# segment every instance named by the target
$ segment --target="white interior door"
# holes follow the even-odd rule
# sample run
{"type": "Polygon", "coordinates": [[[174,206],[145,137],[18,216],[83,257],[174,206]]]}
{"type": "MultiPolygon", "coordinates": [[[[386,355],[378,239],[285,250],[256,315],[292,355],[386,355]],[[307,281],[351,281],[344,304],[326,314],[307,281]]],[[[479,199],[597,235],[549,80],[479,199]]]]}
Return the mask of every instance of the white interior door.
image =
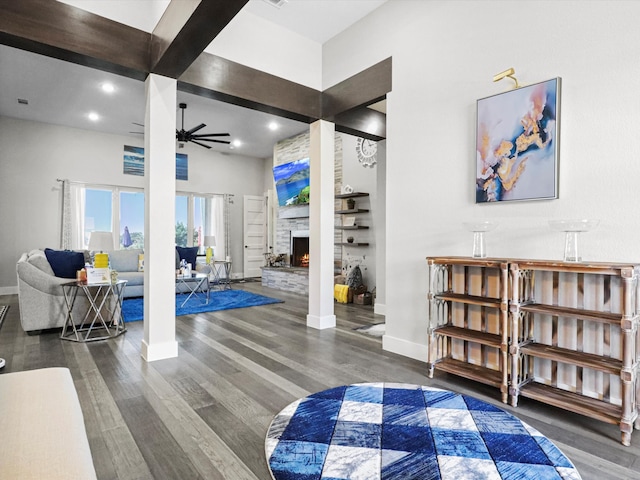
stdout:
{"type": "Polygon", "coordinates": [[[266,251],[266,202],[264,197],[260,196],[251,196],[245,195],[243,209],[243,233],[244,241],[243,272],[245,278],[254,277],[261,277],[262,272],[260,267],[264,266],[264,254],[266,251]]]}

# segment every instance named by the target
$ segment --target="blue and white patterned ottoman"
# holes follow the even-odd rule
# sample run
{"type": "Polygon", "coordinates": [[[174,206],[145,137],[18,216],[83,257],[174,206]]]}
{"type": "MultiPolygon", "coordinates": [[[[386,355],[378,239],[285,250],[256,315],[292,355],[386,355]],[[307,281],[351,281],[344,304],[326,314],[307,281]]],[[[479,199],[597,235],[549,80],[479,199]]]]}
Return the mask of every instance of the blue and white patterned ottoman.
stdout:
{"type": "Polygon", "coordinates": [[[384,383],[367,383],[338,387],[314,394],[290,404],[275,417],[268,431],[265,448],[271,474],[275,480],[333,480],[342,479],[357,480],[436,479],[441,480],[494,479],[577,480],[581,478],[574,466],[554,444],[536,430],[499,408],[471,397],[444,390],[415,385],[384,383]]]}

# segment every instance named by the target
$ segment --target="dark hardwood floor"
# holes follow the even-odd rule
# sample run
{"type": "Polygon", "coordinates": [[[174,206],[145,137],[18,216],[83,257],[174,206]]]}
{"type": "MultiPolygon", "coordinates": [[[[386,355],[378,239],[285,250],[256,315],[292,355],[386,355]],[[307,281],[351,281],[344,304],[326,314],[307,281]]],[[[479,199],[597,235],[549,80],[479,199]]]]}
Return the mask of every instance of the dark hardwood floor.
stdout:
{"type": "Polygon", "coordinates": [[[79,345],[59,340],[59,331],[29,337],[20,328],[17,295],[0,296],[0,304],[11,305],[0,333],[0,355],[8,362],[2,373],[62,365],[71,369],[80,400],[98,479],[222,479],[229,480],[270,479],[264,452],[264,439],[272,417],[291,402],[310,393],[343,384],[387,381],[429,385],[469,394],[507,410],[546,435],[572,460],[585,480],[640,479],[640,433],[633,434],[630,448],[620,445],[619,428],[522,398],[518,409],[500,403],[498,390],[437,371],[434,380],[426,376],[426,364],[383,351],[380,339],[354,332],[356,326],[384,322],[384,317],[374,315],[371,306],[336,305],[337,329],[318,331],[306,327],[307,297],[260,287],[260,283],[237,283],[233,286],[285,300],[279,304],[179,317],[176,323],[179,357],[146,364],[140,357],[143,322],[129,323],[127,333],[115,339],[79,345]]]}

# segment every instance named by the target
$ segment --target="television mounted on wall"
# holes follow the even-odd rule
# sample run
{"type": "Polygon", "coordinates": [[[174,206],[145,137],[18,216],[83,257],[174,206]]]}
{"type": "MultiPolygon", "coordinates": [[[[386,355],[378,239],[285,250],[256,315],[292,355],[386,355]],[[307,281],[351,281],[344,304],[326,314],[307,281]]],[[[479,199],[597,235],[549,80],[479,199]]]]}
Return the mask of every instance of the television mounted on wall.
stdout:
{"type": "Polygon", "coordinates": [[[300,205],[309,205],[310,177],[310,167],[309,158],[305,158],[299,160],[275,166],[273,172],[278,200],[279,207],[286,207],[300,205]]]}

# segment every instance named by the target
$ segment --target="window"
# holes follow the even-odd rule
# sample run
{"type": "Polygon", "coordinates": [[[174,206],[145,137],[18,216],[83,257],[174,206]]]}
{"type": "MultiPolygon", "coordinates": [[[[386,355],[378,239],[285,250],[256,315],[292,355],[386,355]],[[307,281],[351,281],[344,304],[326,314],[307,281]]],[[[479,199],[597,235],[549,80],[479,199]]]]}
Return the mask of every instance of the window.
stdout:
{"type": "Polygon", "coordinates": [[[91,232],[96,231],[112,231],[113,215],[113,198],[111,190],[103,189],[97,189],[87,188],[85,192],[85,199],[83,225],[84,224],[82,239],[83,237],[83,248],[87,248],[91,232]]]}
{"type": "Polygon", "coordinates": [[[200,246],[201,253],[205,253],[206,247],[213,246],[214,258],[218,260],[224,260],[226,251],[224,221],[224,195],[211,195],[209,196],[193,196],[194,223],[195,235],[196,240],[193,244],[200,246]],[[205,239],[208,236],[215,236],[215,245],[205,245],[205,239]]]}
{"type": "Polygon", "coordinates": [[[120,213],[120,229],[119,242],[120,248],[127,248],[144,249],[144,192],[122,191],[120,194],[120,203],[119,207],[120,213]]]}
{"type": "Polygon", "coordinates": [[[191,246],[187,234],[189,226],[188,223],[189,214],[188,209],[188,196],[184,195],[176,195],[175,208],[176,227],[175,228],[175,245],[184,247],[191,246]]]}
{"type": "MultiPolygon", "coordinates": [[[[73,210],[71,222],[72,238],[72,248],[87,248],[91,232],[96,231],[118,232],[119,248],[144,248],[144,206],[145,198],[144,191],[140,189],[74,184],[71,191],[73,210]]],[[[205,236],[215,236],[214,255],[215,259],[224,259],[226,254],[225,209],[225,196],[214,194],[209,195],[178,193],[175,202],[175,244],[181,246],[200,246],[202,254],[208,245],[204,244],[205,236]]]]}

